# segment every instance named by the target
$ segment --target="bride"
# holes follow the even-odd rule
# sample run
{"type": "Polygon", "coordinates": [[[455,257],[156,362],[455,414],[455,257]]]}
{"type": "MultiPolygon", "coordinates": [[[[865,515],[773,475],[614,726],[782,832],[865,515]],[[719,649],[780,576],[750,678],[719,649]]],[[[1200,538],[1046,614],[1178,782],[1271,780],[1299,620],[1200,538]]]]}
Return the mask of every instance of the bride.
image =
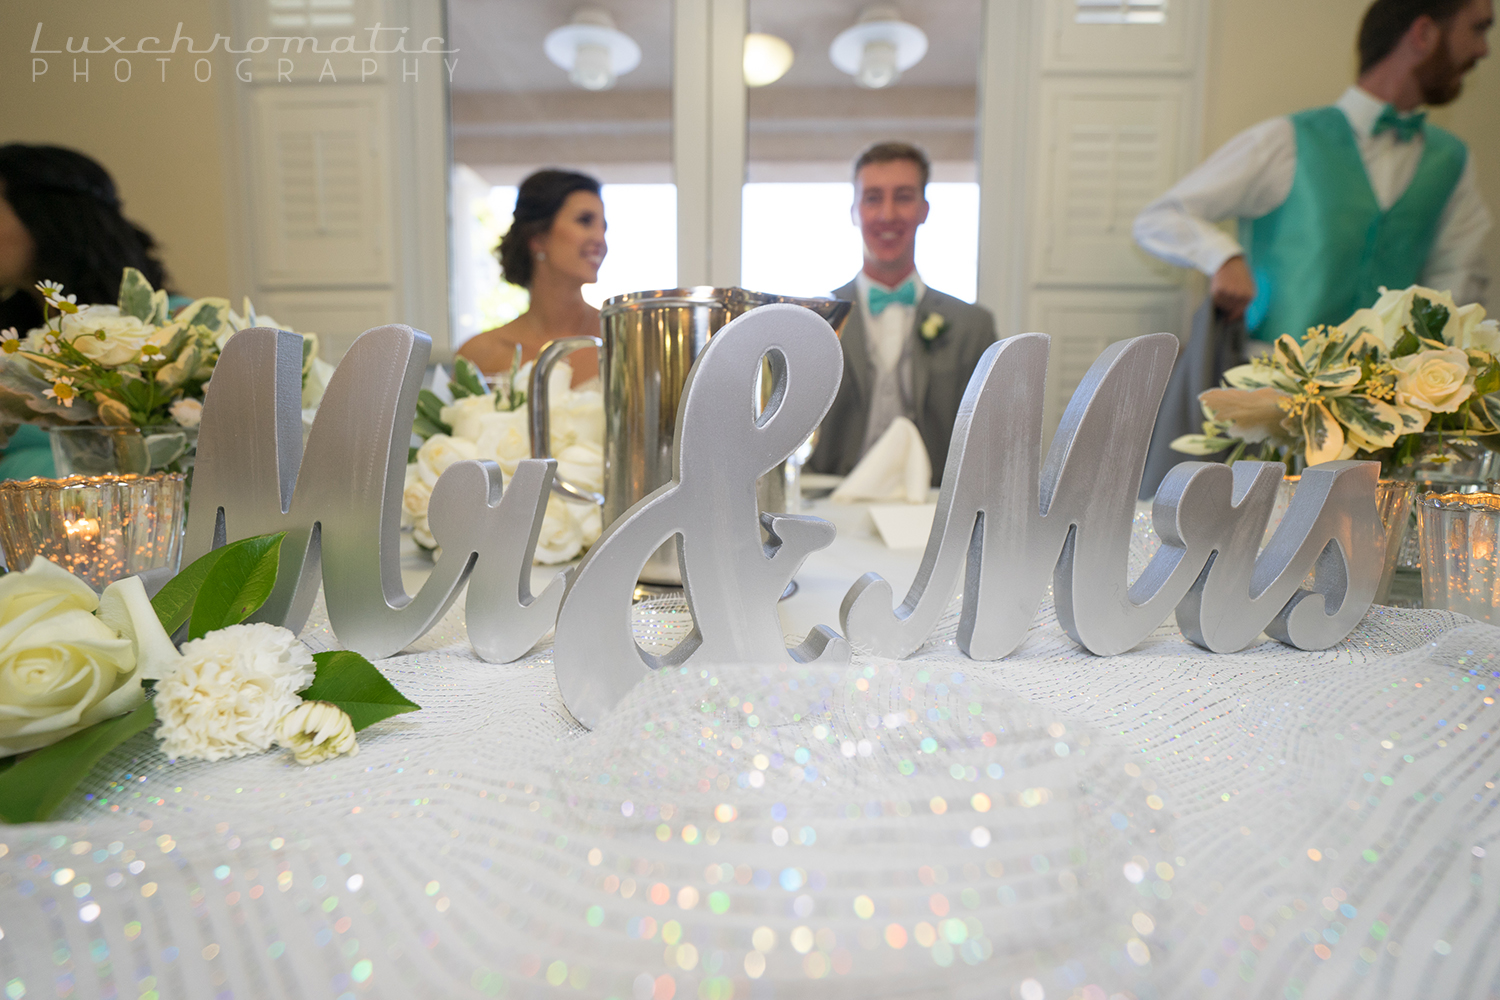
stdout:
{"type": "MultiPolygon", "coordinates": [[[[519,188],[511,227],[501,239],[497,251],[505,281],[527,288],[530,298],[528,310],[509,323],[474,336],[460,347],[457,354],[475,363],[486,376],[511,370],[518,345],[524,362],[534,359],[545,342],[569,336],[599,336],[599,311],[588,304],[581,295],[581,286],[597,281],[599,268],[607,252],[605,219],[598,180],[583,174],[546,168],[527,177],[519,188]]],[[[569,356],[575,387],[597,376],[597,351],[587,347],[569,356]]]]}

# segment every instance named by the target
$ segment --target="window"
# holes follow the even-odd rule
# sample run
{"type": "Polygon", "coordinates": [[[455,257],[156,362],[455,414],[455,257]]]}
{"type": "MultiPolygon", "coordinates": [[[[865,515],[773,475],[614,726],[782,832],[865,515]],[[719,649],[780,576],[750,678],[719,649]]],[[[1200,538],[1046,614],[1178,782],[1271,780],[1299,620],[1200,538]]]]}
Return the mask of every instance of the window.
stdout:
{"type": "Polygon", "coordinates": [[[1166,0],[1076,0],[1076,23],[1087,24],[1165,24],[1166,0]]]}
{"type": "MultiPolygon", "coordinates": [[[[494,251],[501,237],[510,227],[517,189],[514,185],[487,185],[475,171],[460,165],[454,178],[454,347],[478,333],[508,323],[525,311],[529,302],[526,290],[503,281],[494,251]]],[[[597,308],[613,296],[635,291],[673,288],[676,283],[676,190],[674,184],[654,183],[603,184],[602,192],[608,229],[608,253],[600,269],[599,282],[583,287],[584,299],[597,308]]]]}
{"type": "MultiPolygon", "coordinates": [[[[852,279],[861,267],[862,253],[860,235],[849,214],[854,193],[850,183],[811,182],[807,183],[748,183],[743,192],[742,285],[758,292],[800,296],[826,296],[852,279]]],[[[918,230],[915,262],[926,285],[971,302],[977,294],[978,184],[960,182],[930,182],[926,191],[931,210],[928,221],[918,230]]]]}

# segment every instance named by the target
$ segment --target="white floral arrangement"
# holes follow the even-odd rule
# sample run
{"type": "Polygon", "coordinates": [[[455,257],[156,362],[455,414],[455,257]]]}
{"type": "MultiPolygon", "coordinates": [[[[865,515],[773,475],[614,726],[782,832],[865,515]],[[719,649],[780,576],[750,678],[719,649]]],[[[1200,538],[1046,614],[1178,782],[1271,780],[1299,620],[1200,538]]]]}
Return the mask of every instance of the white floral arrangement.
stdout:
{"type": "Polygon", "coordinates": [[[1210,455],[1229,449],[1228,462],[1247,457],[1253,445],[1259,459],[1309,465],[1340,459],[1378,459],[1385,473],[1420,459],[1443,461],[1462,456],[1464,445],[1500,446],[1500,327],[1478,303],[1459,307],[1449,292],[1414,286],[1401,290],[1385,290],[1371,308],[1360,309],[1339,326],[1311,328],[1302,342],[1288,335],[1280,336],[1270,354],[1227,371],[1223,386],[1199,394],[1206,420],[1203,434],[1179,437],[1171,447],[1187,454],[1210,455]]]}
{"type": "Polygon", "coordinates": [[[309,765],[357,753],[356,730],[394,714],[416,710],[365,658],[345,650],[314,654],[291,632],[277,625],[243,622],[269,594],[276,577],[282,534],[244,539],[211,552],[149,598],[138,576],[116,581],[98,595],[85,581],[39,556],[27,569],[0,576],[0,820],[13,823],[46,819],[107,751],[157,723],[161,751],[171,758],[216,761],[284,747],[298,764],[309,765]],[[183,628],[191,638],[178,649],[170,635],[183,628]]]}
{"type": "MultiPolygon", "coordinates": [[[[0,423],[30,423],[46,426],[113,425],[198,427],[204,392],[223,346],[239,331],[256,325],[291,330],[272,317],[256,313],[247,297],[241,314],[234,311],[227,299],[206,297],[172,311],[166,291],[154,289],[137,269],[125,268],[116,304],[81,304],[59,284],[45,280],[37,285],[45,304],[45,324],[24,334],[14,328],[0,331],[0,423]]],[[[315,408],[334,368],[318,357],[317,335],[304,333],[303,408],[315,408]]]]}
{"type": "MultiPolygon", "coordinates": [[[[522,386],[528,384],[531,364],[517,365],[492,388],[469,362],[460,359],[448,388],[452,401],[446,402],[424,389],[414,429],[425,441],[413,451],[406,472],[401,519],[419,546],[429,550],[437,548],[426,519],[432,490],[442,473],[457,460],[486,460],[498,463],[506,486],[520,461],[530,456],[530,409],[522,386]]],[[[551,451],[558,461],[557,476],[590,491],[601,492],[603,484],[603,397],[598,388],[571,389],[572,372],[564,362],[552,370],[549,383],[551,451]]],[[[536,563],[557,564],[573,560],[597,540],[603,527],[598,505],[566,500],[554,494],[549,500],[535,554],[536,563]]]]}

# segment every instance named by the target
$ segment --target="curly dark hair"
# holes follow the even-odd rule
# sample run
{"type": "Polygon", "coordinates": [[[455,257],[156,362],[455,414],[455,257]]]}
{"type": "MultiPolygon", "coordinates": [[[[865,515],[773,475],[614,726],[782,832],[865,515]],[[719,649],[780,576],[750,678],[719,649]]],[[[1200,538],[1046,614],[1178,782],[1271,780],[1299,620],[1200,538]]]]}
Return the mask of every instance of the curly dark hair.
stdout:
{"type": "Polygon", "coordinates": [[[156,289],[166,287],[168,275],[157,254],[157,243],[148,232],[124,218],[114,181],[102,166],[83,154],[63,147],[14,143],[0,146],[0,176],[4,197],[36,245],[31,278],[61,282],[67,294],[76,294],[78,303],[112,304],[117,301],[122,271],[126,266],[137,268],[156,289]]]}
{"type": "Polygon", "coordinates": [[[1363,74],[1379,63],[1394,50],[1413,23],[1420,17],[1427,16],[1443,26],[1473,0],[1375,0],[1363,17],[1358,36],[1359,73],[1363,74]]]}
{"type": "Polygon", "coordinates": [[[518,286],[529,287],[533,276],[534,264],[530,248],[531,239],[549,231],[568,196],[578,190],[600,195],[601,185],[595,178],[580,173],[558,169],[543,169],[528,176],[519,187],[511,226],[501,239],[496,250],[505,281],[518,286]]]}

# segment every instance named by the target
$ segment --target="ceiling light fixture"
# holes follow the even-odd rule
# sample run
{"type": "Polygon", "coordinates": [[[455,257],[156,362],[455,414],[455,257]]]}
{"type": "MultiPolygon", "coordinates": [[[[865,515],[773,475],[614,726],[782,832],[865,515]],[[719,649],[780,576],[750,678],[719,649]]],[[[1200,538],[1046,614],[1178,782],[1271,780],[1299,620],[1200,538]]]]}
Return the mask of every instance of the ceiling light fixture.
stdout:
{"type": "Polygon", "coordinates": [[[902,20],[898,10],[892,6],[876,6],[864,9],[856,24],[846,29],[836,37],[829,50],[830,61],[840,70],[854,77],[859,86],[877,90],[894,84],[903,72],[921,60],[927,51],[928,43],[927,36],[920,28],[902,20]]]}
{"type": "Polygon", "coordinates": [[[781,78],[793,66],[794,54],[789,43],[780,37],[768,34],[752,33],[745,36],[743,56],[743,73],[746,86],[752,88],[762,87],[770,84],[781,78]]]}
{"type": "Polygon", "coordinates": [[[569,72],[570,81],[581,88],[592,91],[612,89],[618,77],[635,69],[641,61],[640,47],[634,40],[616,28],[612,18],[607,12],[592,8],[584,8],[575,13],[570,23],[549,33],[544,40],[544,51],[551,62],[569,72]]]}

